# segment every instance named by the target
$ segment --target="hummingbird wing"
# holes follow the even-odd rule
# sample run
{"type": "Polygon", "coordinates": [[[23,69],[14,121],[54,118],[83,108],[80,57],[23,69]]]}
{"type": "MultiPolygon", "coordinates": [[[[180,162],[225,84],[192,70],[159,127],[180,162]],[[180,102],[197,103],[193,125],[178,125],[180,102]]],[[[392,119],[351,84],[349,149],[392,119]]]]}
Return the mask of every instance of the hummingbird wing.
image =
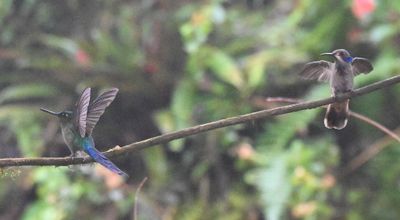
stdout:
{"type": "Polygon", "coordinates": [[[355,57],[352,62],[353,72],[353,73],[355,76],[362,73],[366,74],[372,71],[373,70],[373,66],[372,65],[368,59],[359,57],[355,57]]]}
{"type": "Polygon", "coordinates": [[[328,82],[330,78],[331,74],[331,67],[332,63],[327,61],[319,60],[321,61],[315,61],[307,63],[302,71],[300,72],[300,76],[303,78],[311,80],[316,80],[326,82],[328,82]]]}
{"type": "Polygon", "coordinates": [[[86,128],[86,124],[88,109],[89,106],[91,89],[90,88],[86,88],[82,93],[77,102],[74,114],[75,119],[74,120],[75,125],[79,131],[80,136],[83,137],[85,136],[86,128]]]}
{"type": "Polygon", "coordinates": [[[119,90],[117,88],[113,88],[111,89],[106,91],[100,95],[89,105],[88,109],[88,113],[86,123],[86,133],[90,135],[92,132],[99,119],[104,112],[105,110],[115,98],[119,90]]]}

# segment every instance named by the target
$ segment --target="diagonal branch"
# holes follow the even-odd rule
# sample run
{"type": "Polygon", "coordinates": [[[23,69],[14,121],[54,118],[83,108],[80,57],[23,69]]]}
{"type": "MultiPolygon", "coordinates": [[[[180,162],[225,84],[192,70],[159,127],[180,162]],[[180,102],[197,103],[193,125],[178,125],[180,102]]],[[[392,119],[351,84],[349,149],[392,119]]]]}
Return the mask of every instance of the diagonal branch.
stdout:
{"type": "Polygon", "coordinates": [[[357,155],[354,159],[351,160],[347,166],[343,169],[343,174],[342,172],[341,176],[347,176],[352,173],[358,169],[370,160],[379,153],[393,141],[393,139],[398,141],[400,143],[400,139],[398,135],[400,129],[396,129],[395,131],[389,131],[391,130],[383,131],[389,135],[385,137],[378,140],[370,146],[357,155]]]}
{"type": "MultiPolygon", "coordinates": [[[[145,149],[146,148],[160,144],[166,143],[178,139],[183,138],[200,133],[216,129],[244,123],[263,118],[295,112],[303,110],[315,108],[346,99],[359,96],[381,89],[385,88],[400,82],[400,76],[396,76],[383,80],[355,90],[351,93],[347,93],[339,97],[333,98],[334,97],[313,101],[303,102],[275,108],[232,117],[211,122],[184,129],[179,131],[169,133],[151,138],[124,146],[115,148],[105,153],[106,156],[113,157],[124,155],[145,149]]],[[[0,167],[21,166],[63,166],[75,164],[83,164],[93,162],[93,161],[89,156],[77,158],[65,157],[23,158],[8,158],[0,159],[0,167]]]]}
{"type": "MultiPolygon", "coordinates": [[[[400,142],[400,136],[396,134],[397,132],[392,131],[383,125],[365,116],[355,112],[349,110],[349,115],[371,125],[375,127],[388,135],[388,136],[382,139],[377,141],[372,145],[364,150],[348,163],[344,169],[341,172],[339,176],[342,178],[350,174],[359,168],[375,156],[382,150],[389,145],[392,140],[393,139],[400,142]],[[392,139],[388,140],[389,136],[392,139]]],[[[282,97],[269,97],[265,99],[268,102],[277,102],[292,103],[296,103],[303,102],[299,99],[288,98],[282,97]]],[[[260,103],[262,104],[257,104],[262,106],[264,104],[260,103]]],[[[323,106],[326,107],[328,106],[323,106]]]]}
{"type": "MultiPolygon", "coordinates": [[[[397,134],[378,122],[371,119],[366,116],[363,115],[349,110],[349,115],[360,120],[373,126],[380,130],[399,142],[400,142],[400,138],[397,134]]],[[[265,99],[268,102],[279,102],[292,103],[296,103],[303,102],[299,99],[281,97],[269,97],[265,99]]],[[[361,162],[359,163],[363,163],[361,165],[371,158],[365,158],[355,163],[361,162]]],[[[355,165],[354,164],[354,169],[359,167],[359,165],[355,165]]],[[[323,107],[327,108],[327,105],[323,107]]],[[[370,154],[369,156],[375,156],[370,154]]]]}

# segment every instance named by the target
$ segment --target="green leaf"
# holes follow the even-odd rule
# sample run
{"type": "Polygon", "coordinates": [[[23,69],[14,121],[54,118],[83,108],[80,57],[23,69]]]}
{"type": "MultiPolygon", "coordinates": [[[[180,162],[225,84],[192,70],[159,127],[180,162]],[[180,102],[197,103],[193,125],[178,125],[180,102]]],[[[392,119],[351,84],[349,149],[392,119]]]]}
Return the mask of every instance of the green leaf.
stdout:
{"type": "Polygon", "coordinates": [[[370,37],[369,35],[370,40],[374,42],[375,43],[380,43],[385,40],[391,37],[392,37],[399,31],[393,25],[389,24],[383,24],[373,28],[370,32],[370,37]]]}
{"type": "Polygon", "coordinates": [[[209,35],[213,28],[213,19],[220,21],[222,13],[217,10],[214,10],[214,5],[207,5],[198,10],[192,13],[191,19],[180,27],[180,33],[184,41],[185,45],[185,50],[189,53],[196,53],[201,46],[205,43],[209,35]]]}
{"type": "Polygon", "coordinates": [[[27,84],[15,85],[8,87],[4,89],[0,92],[0,103],[2,103],[6,101],[17,101],[22,99],[35,98],[45,98],[49,97],[54,96],[57,94],[57,89],[54,87],[49,85],[38,83],[30,83],[32,84],[27,84]]]}
{"type": "Polygon", "coordinates": [[[192,125],[192,115],[196,97],[195,88],[192,82],[184,80],[180,82],[174,93],[171,106],[171,110],[175,119],[175,129],[182,129],[188,127],[192,125]]]}
{"type": "Polygon", "coordinates": [[[268,58],[268,54],[264,52],[260,53],[258,53],[254,55],[249,57],[246,62],[246,72],[248,76],[248,86],[251,88],[256,88],[264,83],[266,78],[265,75],[265,71],[268,58]]]}
{"type": "Polygon", "coordinates": [[[271,162],[269,167],[261,168],[255,172],[255,184],[260,192],[261,199],[265,205],[265,212],[268,220],[276,220],[281,219],[285,210],[286,205],[289,201],[289,196],[291,191],[291,187],[290,180],[288,176],[287,158],[283,155],[275,156],[271,162]]]}
{"type": "Polygon", "coordinates": [[[24,213],[22,217],[23,220],[33,220],[44,219],[61,220],[66,218],[65,214],[63,210],[51,203],[47,201],[44,201],[40,200],[30,205],[24,213]]]}
{"type": "Polygon", "coordinates": [[[164,149],[160,146],[156,146],[156,147],[150,149],[141,155],[145,156],[144,157],[146,162],[146,166],[150,176],[149,177],[153,180],[152,182],[155,187],[161,187],[165,184],[168,179],[168,173],[170,173],[169,169],[168,171],[168,166],[164,149]]]}
{"type": "Polygon", "coordinates": [[[332,32],[332,30],[340,30],[342,23],[344,19],[343,13],[340,13],[340,10],[345,10],[339,7],[338,12],[326,14],[324,17],[320,18],[320,22],[306,35],[302,41],[301,48],[308,51],[319,51],[317,52],[323,51],[331,47],[334,42],[335,37],[342,37],[338,34],[344,35],[340,32],[332,32]],[[325,42],[322,45],[321,42],[325,42]]]}
{"type": "Polygon", "coordinates": [[[203,49],[202,53],[202,57],[204,60],[205,66],[209,68],[212,72],[217,77],[223,81],[230,84],[234,86],[240,90],[243,86],[244,81],[243,78],[242,73],[239,69],[234,60],[227,54],[221,50],[216,48],[208,47],[203,49]]]}
{"type": "Polygon", "coordinates": [[[38,119],[38,115],[39,111],[36,112],[29,106],[11,105],[7,105],[0,108],[0,124],[6,125],[14,134],[16,137],[18,145],[24,156],[36,156],[40,155],[43,148],[43,141],[40,137],[41,127],[38,119]]]}
{"type": "Polygon", "coordinates": [[[11,10],[12,5],[13,1],[11,0],[3,0],[0,5],[0,20],[4,20],[3,19],[11,10]]]}
{"type": "Polygon", "coordinates": [[[57,35],[44,35],[42,38],[45,43],[50,47],[61,49],[63,52],[67,52],[65,53],[70,56],[74,55],[79,48],[79,45],[73,40],[68,38],[56,36],[57,35]]]}

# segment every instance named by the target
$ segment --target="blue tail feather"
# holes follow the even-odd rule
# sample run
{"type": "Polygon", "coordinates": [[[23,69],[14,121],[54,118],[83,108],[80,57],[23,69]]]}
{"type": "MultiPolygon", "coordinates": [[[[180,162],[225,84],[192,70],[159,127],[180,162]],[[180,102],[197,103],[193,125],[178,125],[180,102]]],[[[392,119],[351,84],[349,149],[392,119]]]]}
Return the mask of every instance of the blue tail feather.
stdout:
{"type": "Polygon", "coordinates": [[[85,150],[85,152],[91,156],[94,160],[102,165],[111,171],[119,175],[128,177],[128,175],[117,167],[114,163],[113,163],[106,157],[103,154],[93,147],[86,147],[85,150]]]}

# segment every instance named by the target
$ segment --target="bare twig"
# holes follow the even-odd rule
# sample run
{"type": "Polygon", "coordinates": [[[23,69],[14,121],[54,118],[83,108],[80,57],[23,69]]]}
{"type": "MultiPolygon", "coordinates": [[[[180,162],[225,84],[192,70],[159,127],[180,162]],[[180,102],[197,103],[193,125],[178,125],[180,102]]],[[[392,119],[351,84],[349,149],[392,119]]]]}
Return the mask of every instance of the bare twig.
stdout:
{"type": "Polygon", "coordinates": [[[358,113],[352,112],[350,112],[350,115],[365,122],[374,126],[380,130],[387,134],[391,137],[399,142],[400,142],[400,137],[395,133],[390,130],[381,124],[365,116],[358,113]]]}
{"type": "Polygon", "coordinates": [[[399,137],[397,134],[400,133],[400,128],[399,128],[394,131],[389,131],[395,135],[389,135],[382,138],[378,140],[359,154],[353,159],[351,160],[344,170],[342,176],[346,176],[353,172],[359,168],[371,159],[391,143],[392,143],[394,139],[400,142],[399,137]]]}
{"type": "Polygon", "coordinates": [[[295,98],[278,97],[269,97],[264,100],[267,102],[279,102],[292,103],[296,103],[303,102],[303,100],[295,98]]]}
{"type": "Polygon", "coordinates": [[[141,189],[146,181],[147,181],[148,177],[144,177],[144,178],[140,183],[135,193],[134,202],[135,200],[134,208],[133,219],[136,220],[137,220],[137,216],[138,200],[138,196],[140,192],[141,189]]]}
{"type": "MultiPolygon", "coordinates": [[[[361,114],[351,111],[349,111],[349,115],[360,120],[365,122],[375,127],[388,135],[399,142],[400,142],[400,137],[394,132],[393,132],[389,129],[383,125],[361,114]]],[[[298,103],[302,101],[299,99],[288,98],[282,97],[269,97],[265,100],[268,102],[279,102],[294,103],[298,103]]]]}
{"type": "MultiPolygon", "coordinates": [[[[400,82],[400,76],[395,76],[388,79],[383,80],[355,90],[353,92],[344,94],[340,97],[333,98],[333,97],[315,101],[304,102],[256,112],[251,113],[228,118],[219,120],[173,132],[151,138],[108,151],[104,154],[109,157],[114,157],[124,155],[163,143],[197,134],[211,130],[248,122],[263,118],[295,112],[303,110],[315,108],[346,99],[359,96],[381,89],[385,88],[400,82]]],[[[93,160],[87,156],[82,158],[59,157],[33,158],[8,158],[0,159],[0,167],[21,166],[63,166],[75,164],[81,164],[93,162],[93,160]]]]}
{"type": "MultiPolygon", "coordinates": [[[[393,141],[393,139],[400,142],[400,137],[395,133],[399,132],[394,132],[390,130],[381,124],[365,116],[355,112],[349,110],[349,115],[360,120],[365,122],[375,127],[388,135],[388,136],[384,138],[377,141],[369,147],[363,151],[353,159],[349,163],[345,168],[340,176],[346,176],[353,172],[359,168],[371,159],[381,151],[393,141]]],[[[270,97],[266,98],[266,102],[275,102],[296,103],[301,102],[301,100],[297,99],[281,97],[270,97]]]]}

